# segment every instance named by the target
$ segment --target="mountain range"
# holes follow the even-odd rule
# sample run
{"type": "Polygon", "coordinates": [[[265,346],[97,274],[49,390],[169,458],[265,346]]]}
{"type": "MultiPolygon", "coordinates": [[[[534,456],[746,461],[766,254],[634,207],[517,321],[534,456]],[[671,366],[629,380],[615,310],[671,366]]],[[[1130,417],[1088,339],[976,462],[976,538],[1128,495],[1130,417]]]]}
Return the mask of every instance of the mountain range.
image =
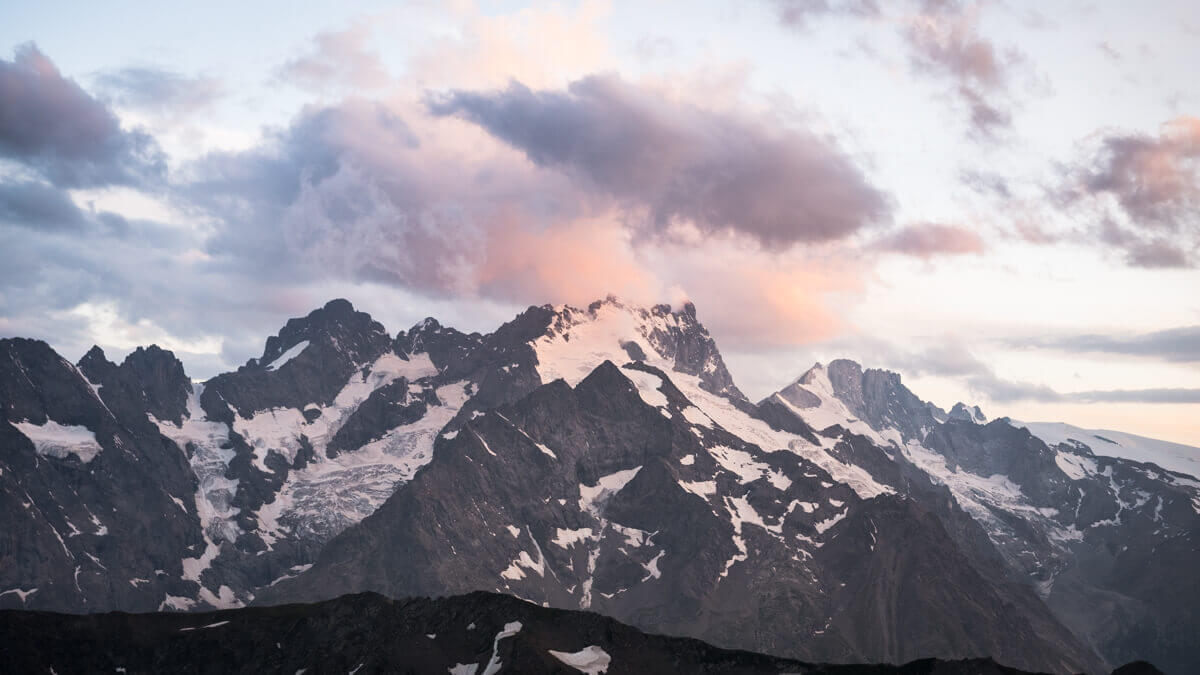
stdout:
{"type": "Polygon", "coordinates": [[[325,601],[370,592],[393,598],[496,592],[547,607],[600,613],[640,629],[813,664],[983,658],[1028,671],[1099,673],[1141,659],[1172,673],[1200,672],[1200,489],[1187,448],[1109,432],[988,419],[978,407],[959,403],[947,412],[910,392],[897,374],[841,360],[815,365],[778,392],[754,403],[739,390],[693,305],[636,307],[611,297],[585,307],[533,306],[489,334],[466,334],[429,319],[395,335],[344,300],[332,301],[268,337],[261,357],[200,384],[192,382],[173,353],[153,346],[137,349],[116,365],[97,347],[72,365],[42,341],[0,339],[0,518],[0,608],[77,613],[191,611],[325,601]]]}

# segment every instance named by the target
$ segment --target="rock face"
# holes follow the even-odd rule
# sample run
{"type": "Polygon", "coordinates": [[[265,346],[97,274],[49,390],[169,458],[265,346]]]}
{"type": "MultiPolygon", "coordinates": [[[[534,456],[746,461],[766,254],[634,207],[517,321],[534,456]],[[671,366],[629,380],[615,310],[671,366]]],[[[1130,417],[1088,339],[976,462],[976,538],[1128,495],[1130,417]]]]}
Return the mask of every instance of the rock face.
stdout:
{"type": "Polygon", "coordinates": [[[978,406],[968,406],[964,403],[960,402],[953,407],[948,415],[948,419],[954,419],[964,421],[973,422],[977,424],[986,424],[987,419],[978,406]]]}
{"type": "Polygon", "coordinates": [[[178,404],[190,386],[173,354],[154,348],[134,352],[120,366],[107,362],[99,350],[90,351],[86,364],[95,381],[89,381],[82,371],[61,358],[44,342],[20,339],[0,340],[0,471],[0,607],[38,606],[83,611],[101,611],[122,608],[156,608],[165,596],[185,592],[183,560],[187,551],[202,544],[194,499],[197,483],[186,459],[147,417],[147,398],[155,411],[163,415],[178,414],[178,404]]]}
{"type": "Polygon", "coordinates": [[[842,424],[873,439],[879,447],[889,449],[896,461],[920,468],[935,483],[947,487],[960,507],[981,525],[1003,559],[1010,578],[1033,586],[1057,617],[1112,664],[1144,658],[1174,673],[1200,669],[1200,654],[1193,636],[1200,633],[1200,579],[1191,571],[1200,559],[1200,480],[1150,464],[1094,454],[1091,447],[1073,439],[1051,446],[1004,418],[988,423],[979,408],[957,404],[943,422],[930,424],[930,417],[902,391],[887,400],[911,402],[900,407],[913,413],[909,420],[898,419],[894,413],[877,414],[852,385],[837,385],[838,377],[822,377],[820,366],[772,398],[810,421],[842,424]],[[790,402],[810,394],[823,399],[805,409],[790,402]]]}
{"type": "Polygon", "coordinates": [[[936,674],[943,675],[1018,675],[1022,672],[986,659],[947,662],[928,659],[901,666],[816,665],[751,652],[723,650],[696,640],[647,634],[596,613],[547,609],[507,596],[478,592],[452,598],[395,600],[372,594],[346,596],[317,604],[231,610],[200,614],[103,615],[84,617],[38,612],[0,611],[0,657],[13,672],[91,673],[96,672],[143,672],[492,673],[681,673],[845,675],[936,674]]]}
{"type": "Polygon", "coordinates": [[[816,364],[790,385],[760,402],[760,406],[784,404],[818,429],[831,424],[845,425],[847,420],[860,421],[870,428],[899,433],[900,439],[921,438],[928,429],[947,419],[946,413],[932,404],[922,401],[903,385],[898,374],[878,369],[864,369],[855,362],[839,358],[826,365],[816,364]]]}
{"type": "Polygon", "coordinates": [[[841,360],[815,366],[778,393],[754,405],[739,392],[694,306],[636,308],[610,298],[585,307],[533,306],[490,334],[465,334],[429,318],[395,335],[341,299],[290,322],[239,370],[193,385],[171,353],[152,347],[135,351],[118,366],[95,348],[73,367],[42,342],[0,340],[0,514],[10,526],[0,533],[0,607],[70,611],[198,609],[319,600],[368,590],[395,597],[493,591],[560,608],[599,611],[645,630],[701,638],[718,645],[812,661],[855,662],[991,656],[1014,667],[1055,672],[1102,672],[1108,665],[1143,658],[1174,672],[1197,670],[1200,481],[1156,466],[1098,455],[1077,441],[1049,447],[1026,430],[961,403],[947,413],[910,392],[896,374],[841,360]]]}

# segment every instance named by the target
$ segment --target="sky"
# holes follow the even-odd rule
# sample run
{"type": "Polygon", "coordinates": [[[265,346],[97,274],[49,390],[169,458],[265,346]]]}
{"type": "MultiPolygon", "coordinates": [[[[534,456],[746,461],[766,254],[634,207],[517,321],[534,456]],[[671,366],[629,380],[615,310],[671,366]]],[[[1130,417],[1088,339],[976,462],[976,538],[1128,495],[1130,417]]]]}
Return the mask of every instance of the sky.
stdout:
{"type": "Polygon", "coordinates": [[[0,335],[43,338],[71,361],[97,343],[114,359],[150,342],[175,351],[193,378],[203,379],[260,355],[266,335],[334,297],[345,297],[396,332],[429,315],[464,330],[489,331],[530,305],[588,302],[613,294],[635,304],[694,302],[741,388],[754,400],[786,385],[816,362],[842,357],[897,371],[918,395],[949,409],[957,400],[980,405],[986,415],[1116,429],[1200,446],[1200,83],[1200,5],[1187,0],[1138,3],[917,0],[782,0],[698,2],[198,3],[77,3],[43,0],[0,5],[0,335]]]}

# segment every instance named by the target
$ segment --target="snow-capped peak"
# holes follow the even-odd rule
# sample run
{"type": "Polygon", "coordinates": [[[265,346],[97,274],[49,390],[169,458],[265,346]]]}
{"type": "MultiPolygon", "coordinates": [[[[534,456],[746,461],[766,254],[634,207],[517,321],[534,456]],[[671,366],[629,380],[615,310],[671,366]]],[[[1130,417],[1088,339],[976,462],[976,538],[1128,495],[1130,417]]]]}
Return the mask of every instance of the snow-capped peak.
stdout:
{"type": "Polygon", "coordinates": [[[531,341],[538,360],[537,370],[543,383],[562,378],[573,386],[606,360],[616,363],[643,361],[669,371],[681,372],[699,377],[704,387],[713,393],[740,400],[745,398],[734,384],[714,342],[702,324],[697,320],[695,307],[688,302],[679,312],[664,304],[647,307],[626,304],[613,295],[582,308],[565,305],[542,307],[550,314],[544,332],[531,341]]]}
{"type": "Polygon", "coordinates": [[[1052,446],[1073,441],[1081,443],[1089,447],[1095,455],[1114,457],[1155,464],[1162,468],[1200,478],[1200,448],[1136,435],[1113,430],[1086,429],[1060,422],[1028,422],[1009,420],[1013,426],[1025,428],[1048,445],[1052,446]]]}

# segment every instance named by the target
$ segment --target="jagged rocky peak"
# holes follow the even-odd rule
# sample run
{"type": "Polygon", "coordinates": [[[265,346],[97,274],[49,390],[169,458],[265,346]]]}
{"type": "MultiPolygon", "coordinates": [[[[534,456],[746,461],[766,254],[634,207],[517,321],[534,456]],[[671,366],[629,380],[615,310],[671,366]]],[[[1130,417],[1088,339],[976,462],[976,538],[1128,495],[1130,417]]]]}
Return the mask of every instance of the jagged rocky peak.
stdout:
{"type": "Polygon", "coordinates": [[[831,424],[852,428],[860,421],[875,431],[895,430],[905,439],[920,439],[927,429],[944,420],[946,414],[935,406],[920,399],[904,385],[898,373],[882,369],[864,368],[857,362],[847,359],[837,359],[826,365],[817,363],[791,384],[770,397],[783,400],[815,428],[821,429],[831,424]]]}
{"type": "Polygon", "coordinates": [[[803,409],[818,408],[823,400],[811,388],[820,381],[826,380],[824,365],[817,363],[786,387],[758,403],[761,407],[771,399],[776,398],[781,398],[796,408],[803,409]]]}
{"type": "Polygon", "coordinates": [[[465,334],[455,328],[442,325],[438,320],[432,317],[427,317],[406,331],[400,331],[393,342],[393,351],[404,359],[416,354],[427,353],[435,366],[440,370],[462,361],[471,355],[482,340],[482,336],[476,333],[465,334]]]}
{"type": "Polygon", "coordinates": [[[44,341],[24,338],[0,339],[0,409],[10,422],[28,420],[36,424],[44,424],[48,418],[60,418],[59,422],[68,422],[67,417],[76,420],[84,417],[88,401],[96,399],[76,370],[44,341]]]}
{"type": "Polygon", "coordinates": [[[739,401],[747,401],[734,383],[712,337],[698,318],[695,306],[687,301],[677,310],[667,303],[644,307],[627,303],[612,295],[581,308],[568,305],[532,307],[516,320],[529,328],[541,322],[543,329],[532,341],[538,358],[538,370],[544,383],[561,377],[573,385],[605,359],[617,362],[644,361],[668,371],[696,377],[706,391],[739,401]]]}
{"type": "Polygon", "coordinates": [[[401,334],[406,334],[409,338],[415,351],[421,351],[420,348],[424,342],[445,331],[449,331],[458,332],[451,328],[445,328],[435,317],[427,317],[415,324],[406,332],[402,331],[401,334]]]}
{"type": "Polygon", "coordinates": [[[291,318],[276,336],[268,338],[261,358],[248,364],[271,370],[283,367],[287,362],[303,353],[311,344],[318,343],[326,349],[344,355],[350,362],[359,364],[369,362],[390,348],[391,339],[383,325],[364,312],[357,311],[350,302],[344,299],[334,299],[302,318],[291,318]]]}
{"type": "Polygon", "coordinates": [[[384,327],[367,313],[358,311],[345,299],[334,299],[304,317],[290,319],[276,335],[268,338],[261,359],[252,359],[235,372],[222,374],[208,381],[201,396],[201,405],[211,418],[228,421],[228,406],[232,405],[238,414],[248,419],[256,412],[277,407],[304,408],[309,404],[329,405],[354,374],[361,372],[392,351],[393,340],[384,327]]]}
{"type": "Polygon", "coordinates": [[[987,419],[978,406],[968,406],[962,402],[957,402],[948,415],[949,419],[968,421],[978,424],[985,424],[987,419]]]}
{"type": "Polygon", "coordinates": [[[114,413],[144,417],[147,411],[157,419],[180,423],[185,412],[188,395],[192,392],[192,386],[182,364],[171,351],[151,345],[147,347],[139,347],[127,355],[119,366],[108,360],[102,349],[95,345],[81,358],[77,366],[89,383],[97,388],[98,395],[114,413]]]}
{"type": "Polygon", "coordinates": [[[148,400],[169,401],[183,406],[192,388],[181,361],[170,351],[162,349],[155,344],[148,347],[139,347],[129,354],[121,364],[120,370],[128,370],[143,387],[148,400]]]}
{"type": "MultiPolygon", "coordinates": [[[[796,406],[802,408],[814,408],[820,406],[823,398],[833,397],[841,401],[852,411],[861,416],[864,400],[863,390],[865,373],[859,363],[847,359],[837,359],[828,364],[816,363],[790,385],[777,393],[796,406]]],[[[898,385],[900,376],[890,372],[872,370],[868,373],[881,373],[894,376],[898,385]]]]}
{"type": "Polygon", "coordinates": [[[77,366],[84,375],[93,383],[99,383],[116,371],[118,366],[107,358],[102,348],[97,345],[93,345],[78,362],[77,366]]]}

